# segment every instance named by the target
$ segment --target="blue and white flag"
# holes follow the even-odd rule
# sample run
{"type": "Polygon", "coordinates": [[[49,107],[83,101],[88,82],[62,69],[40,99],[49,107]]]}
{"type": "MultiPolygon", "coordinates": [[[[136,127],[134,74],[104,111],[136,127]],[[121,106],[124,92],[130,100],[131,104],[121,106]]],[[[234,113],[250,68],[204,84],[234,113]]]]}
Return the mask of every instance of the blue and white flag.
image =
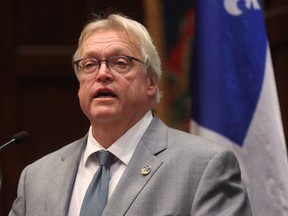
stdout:
{"type": "Polygon", "coordinates": [[[252,210],[254,216],[280,216],[288,215],[288,174],[287,153],[272,65],[269,46],[266,33],[261,5],[258,0],[197,0],[196,5],[196,30],[195,34],[193,70],[191,78],[192,108],[191,132],[206,137],[226,146],[234,151],[239,161],[242,172],[242,176],[247,187],[252,210]]]}

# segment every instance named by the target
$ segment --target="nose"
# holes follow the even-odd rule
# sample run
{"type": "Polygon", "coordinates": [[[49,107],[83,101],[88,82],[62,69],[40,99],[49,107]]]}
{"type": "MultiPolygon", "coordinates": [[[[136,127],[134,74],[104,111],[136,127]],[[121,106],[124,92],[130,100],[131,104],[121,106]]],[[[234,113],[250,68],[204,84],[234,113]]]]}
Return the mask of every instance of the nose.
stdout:
{"type": "Polygon", "coordinates": [[[107,66],[107,61],[103,60],[99,62],[99,68],[97,73],[96,78],[98,82],[108,80],[112,80],[113,76],[112,75],[109,71],[108,64],[107,66]]]}

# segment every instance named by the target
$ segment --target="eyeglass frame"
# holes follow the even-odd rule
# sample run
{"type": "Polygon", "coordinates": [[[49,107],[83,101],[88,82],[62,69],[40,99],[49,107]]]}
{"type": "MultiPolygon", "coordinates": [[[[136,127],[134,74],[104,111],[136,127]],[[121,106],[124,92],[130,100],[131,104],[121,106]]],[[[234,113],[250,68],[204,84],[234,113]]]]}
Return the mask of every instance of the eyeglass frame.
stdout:
{"type": "Polygon", "coordinates": [[[115,56],[111,56],[110,58],[106,59],[99,60],[95,58],[87,58],[87,57],[76,60],[71,63],[73,64],[71,65],[76,66],[77,73],[80,74],[81,67],[79,64],[81,61],[86,60],[94,60],[98,63],[98,67],[94,72],[90,73],[83,73],[87,75],[92,74],[97,74],[101,66],[102,62],[105,62],[105,64],[110,74],[111,74],[114,76],[122,76],[127,74],[130,70],[132,60],[137,61],[141,63],[147,68],[149,68],[149,65],[143,61],[139,59],[132,56],[122,55],[117,55],[115,56]],[[112,71],[111,73],[111,68],[109,64],[109,61],[114,58],[116,58],[119,57],[127,58],[129,63],[129,70],[126,71],[128,72],[122,73],[118,73],[117,71],[113,73],[112,71]]]}

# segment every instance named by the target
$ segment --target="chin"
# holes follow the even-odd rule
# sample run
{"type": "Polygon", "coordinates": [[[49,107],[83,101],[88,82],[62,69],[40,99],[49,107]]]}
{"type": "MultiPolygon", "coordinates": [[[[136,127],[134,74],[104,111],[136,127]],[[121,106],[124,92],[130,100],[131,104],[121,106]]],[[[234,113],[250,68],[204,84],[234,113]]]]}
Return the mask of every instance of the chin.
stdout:
{"type": "Polygon", "coordinates": [[[90,119],[92,119],[98,121],[100,120],[103,121],[115,118],[116,114],[116,113],[110,110],[106,110],[104,111],[100,111],[94,112],[89,115],[90,119]]]}

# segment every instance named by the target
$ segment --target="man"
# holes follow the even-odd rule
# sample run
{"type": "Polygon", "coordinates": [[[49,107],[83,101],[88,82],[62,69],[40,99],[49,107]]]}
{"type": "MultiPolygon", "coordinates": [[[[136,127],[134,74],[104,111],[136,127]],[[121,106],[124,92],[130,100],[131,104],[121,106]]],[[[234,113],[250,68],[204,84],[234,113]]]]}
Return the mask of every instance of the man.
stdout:
{"type": "MultiPolygon", "coordinates": [[[[214,143],[205,139],[167,127],[152,111],[159,101],[159,92],[158,85],[161,74],[160,59],[147,31],[140,23],[120,15],[111,15],[106,19],[97,19],[88,24],[82,32],[73,60],[74,69],[80,85],[78,94],[81,107],[91,124],[88,134],[83,138],[74,142],[26,167],[21,176],[18,189],[18,195],[12,207],[10,215],[27,215],[31,216],[48,215],[82,215],[82,209],[86,202],[86,191],[88,193],[94,174],[100,167],[96,152],[103,150],[111,152],[116,158],[110,169],[110,175],[108,201],[102,215],[222,215],[251,215],[249,203],[246,190],[242,182],[238,163],[233,153],[214,143]]],[[[92,193],[99,201],[103,195],[92,193]]]]}

